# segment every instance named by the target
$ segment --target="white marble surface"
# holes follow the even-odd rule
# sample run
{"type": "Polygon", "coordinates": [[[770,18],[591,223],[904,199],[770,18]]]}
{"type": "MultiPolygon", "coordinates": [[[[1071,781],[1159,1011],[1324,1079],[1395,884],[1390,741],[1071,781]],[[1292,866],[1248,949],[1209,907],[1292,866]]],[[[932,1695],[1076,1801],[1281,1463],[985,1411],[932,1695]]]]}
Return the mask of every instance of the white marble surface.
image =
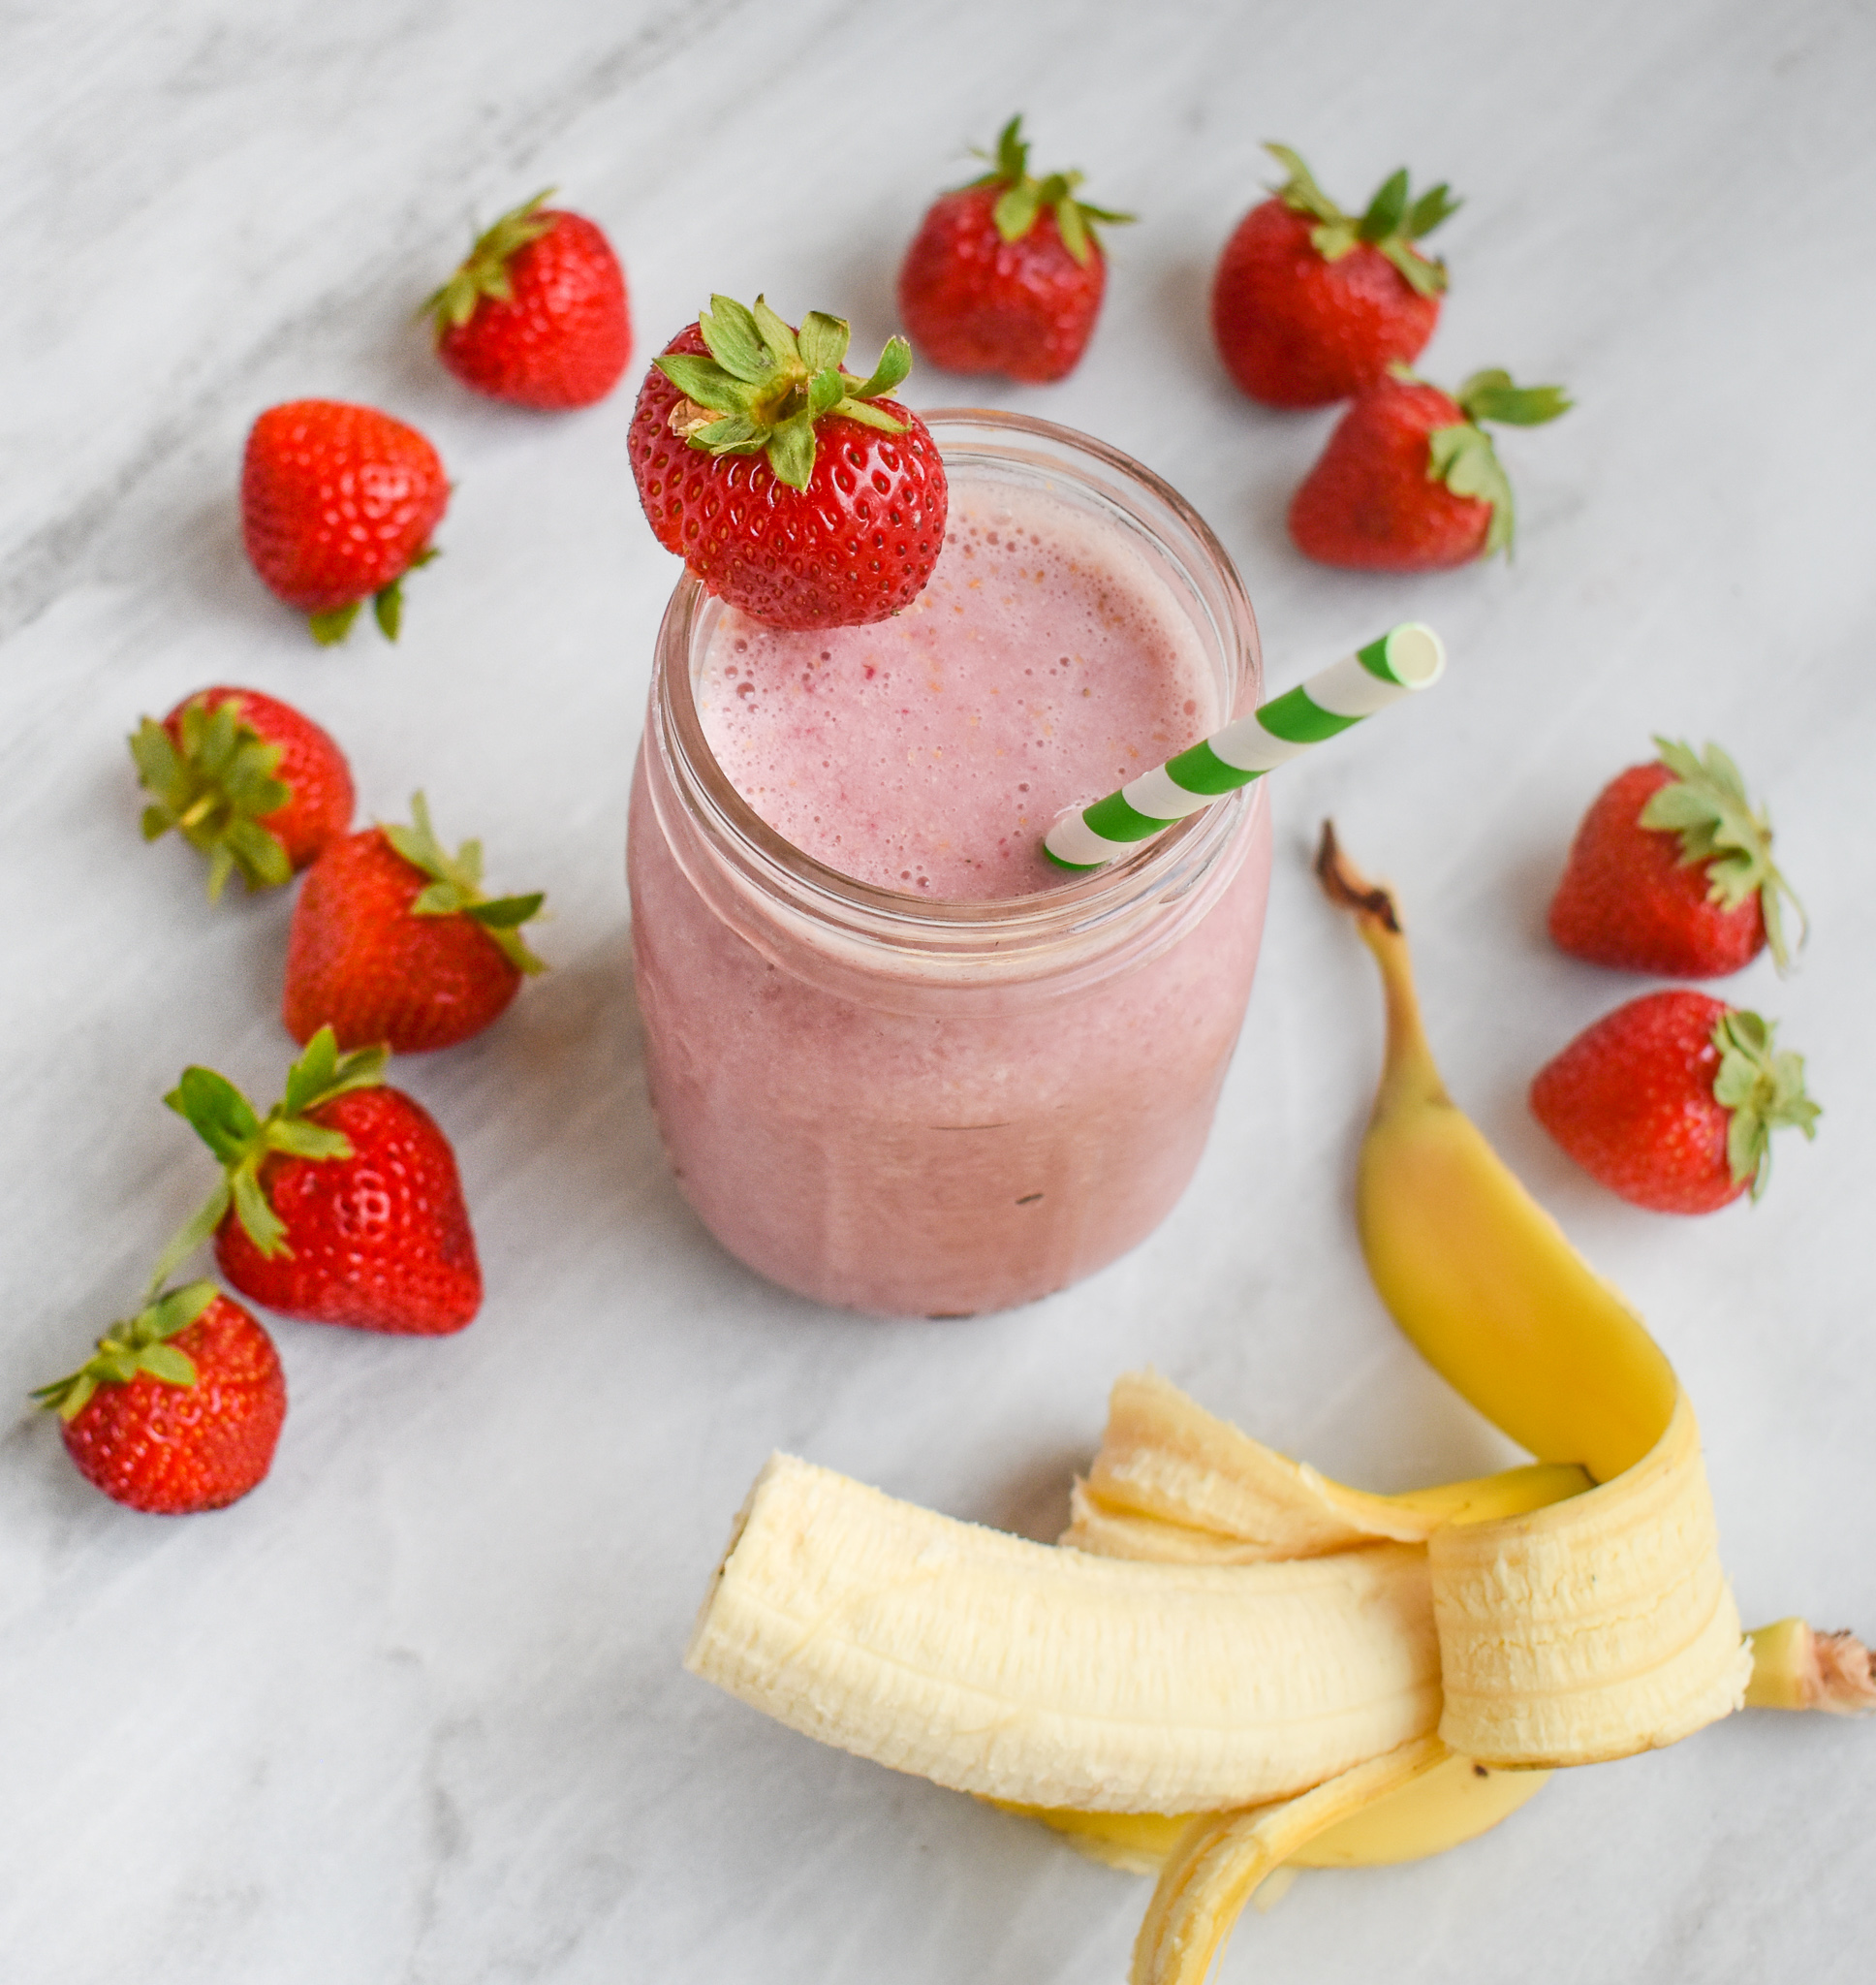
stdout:
{"type": "MultiPolygon", "coordinates": [[[[0,927],[5,928],[5,1398],[74,1363],[204,1184],[203,1157],[157,1098],[192,1058],[270,1093],[289,1046],[274,1015],[288,901],[204,903],[187,850],[141,847],[124,731],[208,680],[249,682],[302,703],[349,746],[366,811],[392,812],[421,780],[446,834],[483,833],[498,882],[549,890],[551,972],[480,1043],[401,1070],[455,1137],[488,1276],[485,1311],[460,1339],[416,1344],[281,1324],[293,1406],[272,1478],[230,1513],[169,1524],[109,1505],[66,1467],[51,1426],[17,1404],[0,1441],[0,1972],[18,1985],[361,1980],[1064,1981],[1117,1979],[1146,1893],[1009,1818],[794,1738],[679,1672],[683,1635],[748,1478],[779,1444],[944,1509],[1048,1535],[1119,1371],[1149,1360],[1266,1438],[1377,1487],[1487,1466],[1501,1448],[1391,1331],[1353,1249],[1348,1181],[1379,1042],[1368,962],[1306,880],[1303,849],[1325,809],[1404,893],[1437,1044],[1454,1088],[1594,1259],[1643,1305],[1701,1406],[1728,1561],[1744,1613],[1876,1625],[1868,1206],[1876,1160],[1869,844],[1872,211],[1876,27],[1863,4],[1072,6],[301,0],[260,7],[40,2],[5,15],[6,476],[0,487],[0,927]],[[641,523],[624,462],[630,389],[591,414],[549,420],[478,403],[437,369],[409,315],[482,219],[548,181],[608,228],[628,265],[642,355],[717,289],[848,311],[866,349],[891,329],[891,271],[926,197],[1020,105],[1043,152],[1147,219],[1116,235],[1106,321],[1073,381],[998,396],[1131,449],[1195,499],[1243,566],[1280,683],[1396,615],[1434,619],[1456,658],[1439,695],[1284,775],[1267,953],[1217,1134],[1192,1192],[1154,1241],[1094,1281],[1016,1315],[939,1327],[829,1315],[761,1285],[716,1251],[676,1198],[647,1116],[634,1033],[620,845],[651,635],[674,571],[641,523]],[[1816,1146],[1785,1148],[1766,1204],[1686,1223],[1628,1210],[1573,1171],[1525,1115],[1522,1088],[1540,1060],[1639,985],[1560,960],[1542,937],[1541,908],[1580,807],[1654,729],[1729,740],[1771,803],[1817,931],[1804,973],[1781,986],[1762,962],[1730,989],[1784,1018],[1828,1110],[1816,1146]],[[1457,284],[1426,368],[1448,382],[1485,362],[1572,386],[1579,410],[1505,447],[1524,516],[1518,563],[1405,583],[1326,574],[1288,549],[1281,512],[1333,416],[1271,417],[1234,396],[1202,332],[1208,263],[1266,172],[1261,138],[1287,138],[1351,201],[1403,159],[1467,197],[1441,239],[1457,284]],[[265,404],[311,393],[379,401],[430,432],[457,483],[441,563],[412,583],[404,643],[319,654],[244,566],[233,499],[244,428],[265,404]]],[[[1226,1980],[1860,1980],[1876,1917],[1866,1845],[1876,1730],[1759,1715],[1647,1758],[1567,1776],[1502,1831],[1434,1865],[1303,1880],[1233,1943],[1226,1980]]],[[[915,402],[981,396],[924,370],[915,402]]]]}

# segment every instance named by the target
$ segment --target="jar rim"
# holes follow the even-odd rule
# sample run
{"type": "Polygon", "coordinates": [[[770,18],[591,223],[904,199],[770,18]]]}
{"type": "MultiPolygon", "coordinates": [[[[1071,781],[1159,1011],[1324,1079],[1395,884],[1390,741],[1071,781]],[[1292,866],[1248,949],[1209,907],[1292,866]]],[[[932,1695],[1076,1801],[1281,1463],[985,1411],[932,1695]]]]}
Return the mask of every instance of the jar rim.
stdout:
{"type": "MultiPolygon", "coordinates": [[[[877,886],[834,868],[786,840],[736,790],[708,745],[696,701],[694,668],[724,607],[686,570],[674,590],[660,628],[653,708],[685,802],[718,854],[765,895],[780,895],[797,914],[914,954],[1001,956],[1130,923],[1145,904],[1187,895],[1219,861],[1254,804],[1262,804],[1261,781],[1202,810],[1095,872],[1027,896],[984,899],[937,898],[877,886]]],[[[1177,566],[1202,600],[1228,675],[1228,702],[1242,709],[1261,688],[1261,648],[1254,611],[1233,560],[1201,514],[1159,475],[1113,446],[1058,424],[996,409],[948,406],[920,413],[943,450],[950,429],[954,452],[970,456],[969,436],[1000,439],[999,458],[1020,464],[1026,457],[1008,444],[1015,435],[1049,451],[1031,464],[1073,481],[1128,517],[1177,566]],[[1121,493],[1144,492],[1191,542],[1183,549],[1124,502],[1121,493]],[[1118,488],[1079,469],[1087,461],[1118,480],[1118,488]],[[1195,563],[1210,585],[1198,586],[1195,563]]]]}

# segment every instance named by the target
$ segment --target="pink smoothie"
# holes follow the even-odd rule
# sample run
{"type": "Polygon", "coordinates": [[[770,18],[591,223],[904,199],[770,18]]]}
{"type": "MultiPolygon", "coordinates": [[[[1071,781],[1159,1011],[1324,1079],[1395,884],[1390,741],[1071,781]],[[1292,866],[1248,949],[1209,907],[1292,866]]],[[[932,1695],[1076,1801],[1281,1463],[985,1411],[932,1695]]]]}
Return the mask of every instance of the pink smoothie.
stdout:
{"type": "Polygon", "coordinates": [[[1040,837],[1063,806],[1090,802],[1193,743],[1222,723],[1213,677],[1191,622],[1150,567],[1112,531],[1047,493],[981,485],[953,490],[946,545],[927,589],[906,613],[877,625],[813,634],[774,630],[732,611],[721,619],[696,686],[705,735],[716,759],[743,798],[792,844],[840,871],[890,890],[962,899],[1010,898],[1061,885],[1065,876],[1040,854],[1040,837]]]}
{"type": "MultiPolygon", "coordinates": [[[[721,864],[694,828],[655,701],[633,797],[629,848],[635,955],[651,1098],[681,1189],[719,1241],[766,1276],[824,1302],[880,1313],[957,1315],[1013,1306],[1065,1285],[1134,1246],[1164,1217],[1198,1163],[1249,993],[1268,884],[1268,812],[1260,803],[1195,887],[1140,899],[1153,942],[1065,933],[1063,970],[1009,981],[994,951],[962,978],[920,979],[918,961],[886,955],[875,967],[821,935],[804,905],[720,885],[721,864]]],[[[830,634],[782,634],[723,612],[700,657],[661,643],[661,671],[689,671],[710,752],[738,793],[782,836],[831,867],[911,898],[988,900],[1032,896],[1066,882],[1036,846],[1059,807],[1100,796],[1224,722],[1216,669],[1186,606],[1124,526],[1047,491],[953,476],[948,542],[928,591],[893,622],[830,634]]]]}

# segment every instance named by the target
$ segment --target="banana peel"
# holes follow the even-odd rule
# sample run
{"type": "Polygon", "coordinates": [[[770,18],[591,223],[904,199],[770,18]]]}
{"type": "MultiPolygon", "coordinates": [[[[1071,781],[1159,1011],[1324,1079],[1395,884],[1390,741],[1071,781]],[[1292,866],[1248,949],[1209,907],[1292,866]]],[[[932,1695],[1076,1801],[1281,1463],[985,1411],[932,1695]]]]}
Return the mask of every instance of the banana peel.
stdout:
{"type": "Polygon", "coordinates": [[[1674,1742],[1743,1705],[1849,1711],[1876,1706],[1868,1654],[1860,1642],[1787,1620],[1745,1637],[1721,1566],[1695,1415],[1664,1355],[1625,1301],[1589,1268],[1447,1094],[1427,1045],[1395,906],[1347,863],[1327,828],[1318,871],[1377,960],[1387,999],[1389,1050],[1358,1172],[1357,1221],[1374,1284],[1403,1331],[1460,1394],[1537,1458],[1530,1466],[1396,1497],[1339,1485],[1216,1419],[1152,1372],[1115,1386],[1106,1436],[1056,1548],[924,1512],[789,1456],[773,1457],[752,1490],[691,1639],[687,1667],[805,1734],[1039,1818],[1098,1858],[1159,1875],[1133,1959],[1135,1985],[1198,1985],[1255,1889],[1277,1868],[1413,1859],[1472,1838],[1532,1797],[1554,1768],[1620,1757],[1674,1742]]]}
{"type": "Polygon", "coordinates": [[[1317,869],[1330,898],[1352,912],[1383,977],[1388,1029],[1385,1068],[1357,1169],[1357,1220],[1372,1279],[1397,1323],[1454,1388],[1542,1462],[1579,1462],[1600,1486],[1566,1503],[1519,1517],[1446,1527],[1428,1541],[1447,1703],[1439,1730],[1450,1747],[1488,1764],[1555,1766],[1604,1761],[1673,1742],[1742,1705],[1754,1664],[1722,1568],[1694,1412],[1661,1349],[1615,1289],[1597,1276],[1445,1091],[1421,1021],[1408,949],[1391,898],[1354,869],[1327,826],[1317,869]]]}

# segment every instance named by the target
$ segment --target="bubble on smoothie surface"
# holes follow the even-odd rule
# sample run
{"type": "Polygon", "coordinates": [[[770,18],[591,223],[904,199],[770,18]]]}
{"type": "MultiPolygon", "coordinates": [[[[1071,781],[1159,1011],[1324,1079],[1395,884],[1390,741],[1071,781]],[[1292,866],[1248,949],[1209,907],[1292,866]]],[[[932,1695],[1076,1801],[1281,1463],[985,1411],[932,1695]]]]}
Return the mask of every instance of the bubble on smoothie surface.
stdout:
{"type": "Polygon", "coordinates": [[[758,814],[787,839],[825,864],[876,886],[927,897],[984,900],[1060,887],[1065,878],[1039,854],[1040,837],[1063,806],[1088,803],[1219,728],[1216,686],[1196,630],[1165,581],[1114,524],[1104,524],[1057,496],[953,481],[948,537],[925,593],[892,620],[831,632],[772,630],[730,609],[722,613],[697,680],[704,733],[726,775],[758,814]]]}

